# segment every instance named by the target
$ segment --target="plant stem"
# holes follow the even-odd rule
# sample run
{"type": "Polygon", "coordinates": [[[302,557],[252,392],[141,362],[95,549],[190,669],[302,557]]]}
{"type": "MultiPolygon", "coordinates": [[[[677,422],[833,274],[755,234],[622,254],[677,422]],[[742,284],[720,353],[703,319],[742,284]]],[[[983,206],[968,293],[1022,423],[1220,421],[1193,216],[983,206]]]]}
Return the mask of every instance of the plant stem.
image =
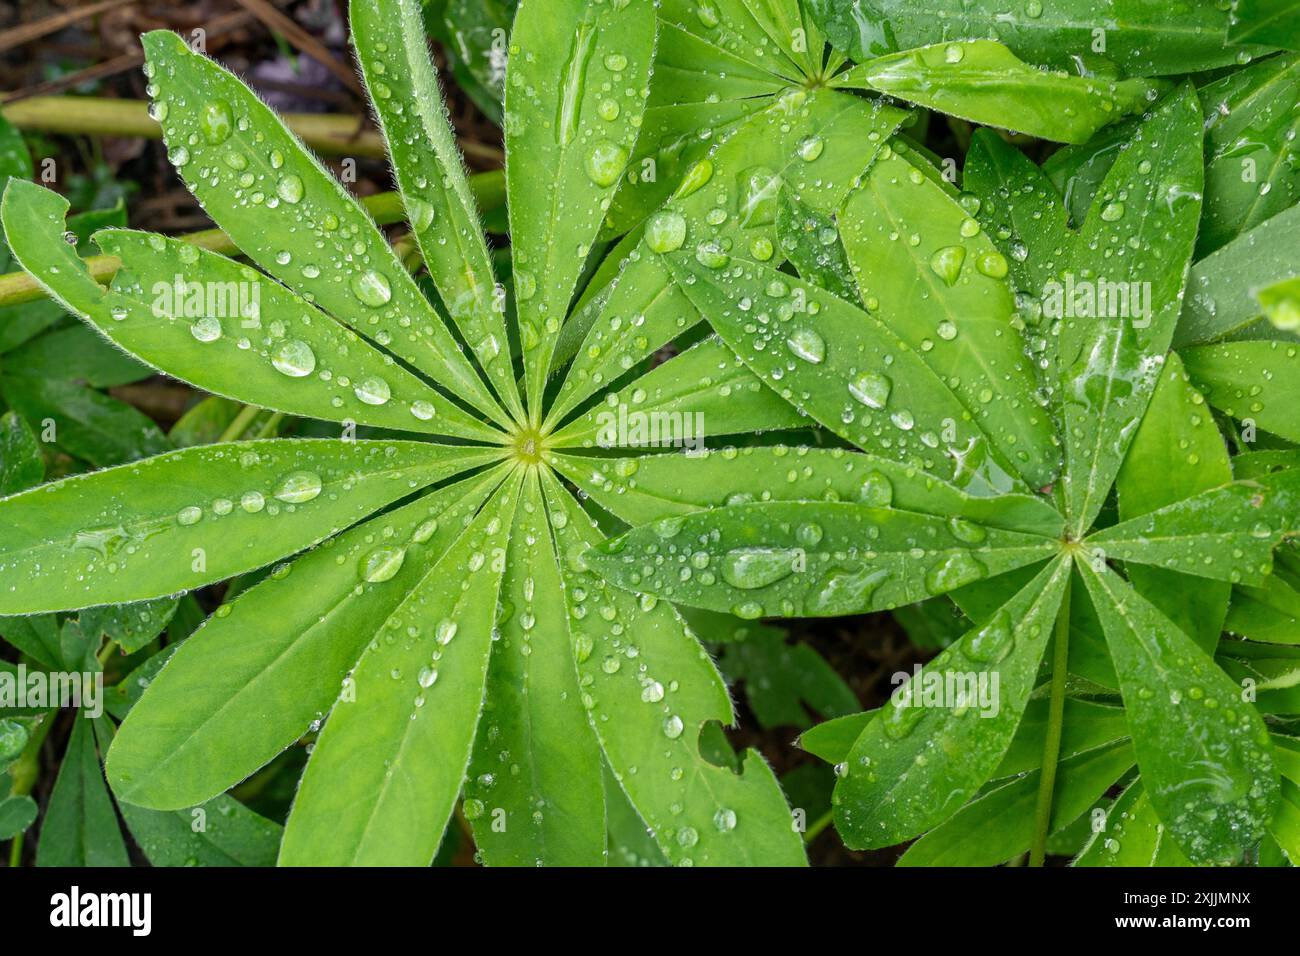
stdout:
{"type": "MultiPolygon", "coordinates": [[[[0,307],[17,304],[44,298],[46,293],[26,271],[0,275],[0,307]]],[[[470,186],[482,212],[493,211],[505,202],[504,172],[498,170],[470,176],[470,186]]],[[[377,223],[384,225],[405,220],[405,211],[401,198],[397,192],[384,192],[360,200],[377,223]]],[[[176,237],[192,244],[225,255],[238,255],[238,247],[221,229],[209,229],[176,237]]],[[[99,255],[85,258],[83,262],[93,277],[102,284],[108,283],[120,267],[120,260],[112,256],[99,255]]]]}
{"type": "Polygon", "coordinates": [[[250,426],[262,410],[259,406],[245,405],[219,437],[217,443],[225,443],[239,440],[250,426]]]}
{"type": "MultiPolygon", "coordinates": [[[[45,714],[34,728],[22,753],[10,769],[11,784],[10,796],[25,796],[31,793],[39,776],[39,755],[45,740],[53,726],[55,714],[45,714]]],[[[8,864],[10,868],[17,868],[21,863],[24,841],[24,833],[19,833],[12,839],[8,864]]]]}
{"type": "Polygon", "coordinates": [[[828,810],[814,821],[807,829],[803,837],[805,844],[811,844],[820,834],[833,821],[833,810],[828,810]]]}
{"type": "MultiPolygon", "coordinates": [[[[15,101],[0,108],[0,113],[16,128],[61,134],[100,135],[162,139],[162,128],[148,113],[148,103],[138,100],[65,95],[61,96],[36,96],[15,101]]],[[[290,113],[281,115],[287,126],[309,146],[321,153],[359,157],[381,157],[385,155],[385,146],[379,132],[367,129],[353,116],[343,115],[290,113]]]]}
{"type": "Polygon", "coordinates": [[[1053,807],[1053,800],[1062,732],[1069,646],[1071,582],[1066,588],[1057,616],[1050,691],[1048,719],[1036,808],[1034,835],[1030,851],[1029,866],[1040,867],[1044,865],[1053,807]]]}

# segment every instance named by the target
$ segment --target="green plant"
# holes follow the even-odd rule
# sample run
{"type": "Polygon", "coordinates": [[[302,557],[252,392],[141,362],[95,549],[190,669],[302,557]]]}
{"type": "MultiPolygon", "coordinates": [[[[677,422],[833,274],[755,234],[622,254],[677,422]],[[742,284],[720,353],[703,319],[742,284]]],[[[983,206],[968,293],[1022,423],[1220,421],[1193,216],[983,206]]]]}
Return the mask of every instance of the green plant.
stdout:
{"type": "MultiPolygon", "coordinates": [[[[1266,11],[1121,12],[1106,29],[1110,60],[1060,61],[1058,43],[1087,44],[1077,10],[1008,14],[985,3],[915,5],[733,0],[498,2],[383,0],[351,7],[356,54],[388,147],[410,234],[390,243],[371,217],[239,81],[167,32],[145,36],[152,107],[176,169],[225,234],[188,241],[109,227],[93,236],[105,255],[86,261],[65,241],[67,202],[27,182],[10,183],[0,213],[20,264],[67,308],[126,353],[210,393],[169,436],[181,450],[34,489],[30,434],[0,430],[18,465],[0,508],[0,613],[6,638],[43,669],[96,668],[122,648],[107,720],[77,721],[37,848],[51,862],[117,861],[122,844],[98,770],[99,753],[126,824],[152,863],[425,864],[455,852],[462,824],[487,864],[801,864],[804,845],[832,821],[850,847],[889,846],[920,836],[902,862],[984,864],[1067,853],[1086,863],[1272,862],[1300,851],[1300,748],[1284,718],[1300,711],[1294,680],[1300,586],[1295,247],[1300,180],[1292,159],[1297,58],[1227,41],[1279,43],[1266,11]],[[865,714],[832,666],[757,617],[825,617],[895,608],[914,639],[943,650],[888,705],[865,714]],[[489,249],[426,51],[426,29],[444,38],[467,94],[504,127],[510,255],[489,249]],[[722,730],[735,714],[720,672],[741,683],[758,725],[806,728],[801,745],[829,763],[776,776],[754,749],[737,755],[722,730]],[[1136,285],[1121,315],[1074,313],[1076,283],[1136,285]],[[205,841],[180,833],[189,815],[211,805],[234,822],[205,841]],[[1066,145],[1038,165],[1004,136],[973,121],[1066,145]],[[221,605],[197,631],[195,590],[227,581],[221,605]],[[1268,184],[1244,189],[1232,172],[1245,148],[1268,184]]],[[[0,800],[0,823],[30,821],[31,766],[53,717],[33,713],[13,733],[15,797],[0,800]]]]}

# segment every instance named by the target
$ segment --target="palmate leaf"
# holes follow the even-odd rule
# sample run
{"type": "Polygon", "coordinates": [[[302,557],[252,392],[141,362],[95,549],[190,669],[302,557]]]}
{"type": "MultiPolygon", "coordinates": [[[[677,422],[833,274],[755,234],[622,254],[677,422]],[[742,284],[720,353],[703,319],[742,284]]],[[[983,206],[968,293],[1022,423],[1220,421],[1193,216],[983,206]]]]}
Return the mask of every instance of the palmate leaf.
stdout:
{"type": "Polygon", "coordinates": [[[632,526],[714,507],[766,501],[854,502],[964,520],[985,526],[1058,538],[1063,525],[1061,516],[1041,498],[1015,494],[993,498],[971,496],[953,486],[894,461],[844,450],[779,446],[706,450],[698,455],[648,455],[636,458],[594,459],[558,454],[551,458],[557,471],[613,514],[632,526]]]}
{"type": "Polygon", "coordinates": [[[276,115],[229,72],[191,50],[175,33],[156,31],[142,38],[150,74],[153,111],[162,127],[172,162],[209,214],[251,260],[333,316],[413,364],[437,375],[440,383],[501,424],[506,419],[485,383],[389,246],[369,215],[301,144],[276,115]]]}
{"type": "Polygon", "coordinates": [[[734,506],[660,520],[593,549],[586,561],[607,579],[630,590],[648,591],[679,603],[729,612],[746,619],[764,616],[831,616],[887,609],[921,600],[1047,558],[1060,547],[1055,541],[1033,535],[992,529],[958,518],[950,519],[864,504],[803,501],[734,506]]]}
{"type": "Polygon", "coordinates": [[[854,744],[836,786],[836,826],[848,845],[857,848],[894,845],[919,834],[946,819],[983,785],[996,769],[1014,735],[1035,680],[1071,572],[1069,559],[1059,558],[1043,571],[992,618],[968,633],[923,668],[884,707],[854,744]],[[930,707],[922,697],[930,683],[964,688],[944,707],[930,707]],[[985,681],[982,695],[975,682],[985,681]]]}
{"type": "Polygon", "coordinates": [[[884,151],[845,204],[840,219],[844,242],[863,301],[957,396],[964,407],[963,418],[975,421],[1002,456],[1035,489],[1049,484],[1059,473],[1060,456],[1050,419],[1035,391],[1036,381],[1012,321],[1017,308],[1007,277],[1008,261],[941,180],[927,173],[923,158],[890,148],[884,151]]]}
{"type": "Polygon", "coordinates": [[[503,311],[497,305],[494,274],[468,181],[441,98],[417,0],[386,0],[349,6],[352,37],[370,96],[384,131],[397,183],[425,264],[450,315],[481,364],[507,409],[518,419],[522,412],[503,311]]]}
{"type": "Polygon", "coordinates": [[[801,427],[807,420],[760,381],[723,343],[711,337],[617,391],[606,393],[605,401],[554,433],[548,441],[553,448],[658,446],[671,440],[699,446],[706,436],[742,434],[801,427]]]}
{"type": "Polygon", "coordinates": [[[746,751],[738,774],[709,762],[700,753],[699,736],[707,721],[733,722],[734,716],[726,689],[711,660],[671,606],[648,595],[639,597],[616,590],[585,568],[590,546],[601,539],[592,522],[549,474],[543,478],[569,618],[570,637],[584,706],[617,781],[671,863],[706,865],[804,865],[802,842],[772,771],[755,750],[746,751]]]}
{"type": "MultiPolygon", "coordinates": [[[[1202,396],[1190,385],[1178,355],[1171,353],[1116,481],[1119,517],[1125,522],[1230,482],[1233,476],[1227,448],[1202,396]]],[[[1211,654],[1220,637],[1232,589],[1226,581],[1215,584],[1163,568],[1130,563],[1126,572],[1136,589],[1193,638],[1203,651],[1211,654]]]]}
{"type": "Polygon", "coordinates": [[[1131,316],[1065,314],[1061,322],[1060,345],[1066,464],[1063,487],[1065,505],[1073,534],[1080,535],[1091,525],[1102,506],[1157,380],[1157,373],[1177,321],[1199,214],[1202,183],[1200,110],[1196,97],[1187,85],[1166,97],[1149,115],[1107,175],[1063,268],[1067,274],[1090,282],[1143,283],[1148,293],[1146,314],[1131,316]]]}
{"type": "Polygon", "coordinates": [[[1227,415],[1293,442],[1300,442],[1300,421],[1295,413],[1300,397],[1300,343],[1292,341],[1256,341],[1203,346],[1182,350],[1189,374],[1205,394],[1208,401],[1227,415]]]}
{"type": "MultiPolygon", "coordinates": [[[[681,287],[722,338],[771,388],[819,423],[854,444],[917,467],[976,493],[1004,492],[1022,489],[1000,443],[990,440],[961,401],[916,349],[878,317],[761,263],[736,257],[706,260],[708,265],[683,252],[668,257],[681,287]]],[[[1011,415],[991,409],[982,423],[1000,439],[1010,437],[1015,427],[1011,415]]]]}
{"type": "Polygon", "coordinates": [[[1128,786],[1107,810],[1104,827],[1094,827],[1089,842],[1073,862],[1074,866],[1096,866],[1119,867],[1151,866],[1166,867],[1191,865],[1172,839],[1166,838],[1166,828],[1156,814],[1142,783],[1135,781],[1128,786]]]}
{"type": "Polygon", "coordinates": [[[653,0],[628,0],[624,3],[592,4],[577,0],[523,0],[511,36],[512,57],[506,95],[506,146],[508,157],[526,157],[526,162],[507,161],[507,185],[515,287],[530,416],[539,424],[542,416],[541,399],[560,327],[605,210],[624,175],[648,93],[656,32],[653,0]]]}
{"type": "Polygon", "coordinates": [[[4,194],[3,219],[14,238],[14,255],[61,302],[124,350],[186,381],[219,395],[237,394],[264,407],[330,420],[490,440],[494,433],[359,336],[255,270],[181,241],[142,233],[113,230],[96,234],[103,252],[121,258],[122,267],[107,292],[92,278],[63,237],[67,200],[34,184],[17,183],[4,194]]]}
{"type": "Polygon", "coordinates": [[[1006,128],[1010,121],[1018,132],[1058,142],[1085,143],[1096,131],[1130,113],[1138,112],[1158,95],[1162,85],[1141,79],[1118,80],[1087,77],[1043,70],[1022,62],[1002,42],[973,39],[929,45],[871,59],[835,78],[836,86],[870,89],[967,120],[1006,128]]]}
{"type": "Polygon", "coordinates": [[[1242,701],[1242,692],[1191,640],[1113,572],[1083,563],[1080,569],[1104,628],[1119,679],[1142,778],[1158,814],[1183,852],[1196,863],[1232,860],[1262,835],[1278,799],[1278,779],[1266,728],[1256,708],[1242,701]]]}
{"type": "Polygon", "coordinates": [[[1027,62],[1074,70],[1076,56],[1086,64],[1111,65],[1129,76],[1184,74],[1234,64],[1239,55],[1257,52],[1265,48],[1228,46],[1223,42],[1230,21],[1226,6],[1197,3],[1172,14],[1168,7],[1139,0],[1071,0],[1012,8],[997,0],[808,0],[807,6],[831,44],[859,63],[876,56],[943,41],[995,38],[1027,62]]]}
{"type": "Polygon", "coordinates": [[[525,476],[508,553],[497,625],[501,635],[494,639],[483,714],[465,787],[464,811],[473,829],[476,845],[489,865],[603,865],[606,857],[606,827],[601,748],[586,718],[569,640],[568,615],[560,596],[563,586],[537,472],[531,469],[525,476]]]}
{"type": "MultiPolygon", "coordinates": [[[[548,426],[560,422],[590,396],[616,382],[641,360],[681,335],[704,318],[684,292],[664,256],[666,250],[701,250],[705,256],[729,248],[769,261],[775,257],[778,239],[775,227],[778,198],[785,188],[815,210],[831,212],[838,208],[856,175],[862,171],[904,116],[900,111],[831,91],[792,90],[736,130],[696,164],[667,205],[610,254],[625,259],[615,285],[593,313],[575,318],[574,360],[548,414],[548,426]]],[[[557,352],[557,361],[569,357],[557,352]]]]}
{"type": "Polygon", "coordinates": [[[450,485],[390,513],[366,521],[274,573],[216,612],[170,659],[125,720],[106,762],[114,792],[130,803],[163,811],[197,806],[246,778],[299,738],[328,713],[367,642],[425,576],[430,563],[442,557],[504,474],[499,468],[481,478],[450,485]]]}
{"type": "Polygon", "coordinates": [[[1281,337],[1275,328],[1261,318],[1261,306],[1254,295],[1258,290],[1294,275],[1296,267],[1292,251],[1300,240],[1300,205],[1294,205],[1233,240],[1194,265],[1189,276],[1186,296],[1173,343],[1178,349],[1230,339],[1264,339],[1281,337]]]}
{"type": "Polygon", "coordinates": [[[337,703],[314,749],[288,821],[279,859],[280,865],[428,865],[433,858],[468,766],[484,694],[498,598],[522,475],[511,477],[377,630],[350,676],[356,699],[337,703]],[[447,579],[459,582],[459,587],[445,588],[447,579]]]}
{"type": "Polygon", "coordinates": [[[0,614],[21,614],[147,599],[194,588],[260,567],[318,542],[383,506],[465,468],[491,460],[486,452],[421,443],[270,440],[187,449],[34,489],[4,500],[5,534],[0,544],[0,614]]]}

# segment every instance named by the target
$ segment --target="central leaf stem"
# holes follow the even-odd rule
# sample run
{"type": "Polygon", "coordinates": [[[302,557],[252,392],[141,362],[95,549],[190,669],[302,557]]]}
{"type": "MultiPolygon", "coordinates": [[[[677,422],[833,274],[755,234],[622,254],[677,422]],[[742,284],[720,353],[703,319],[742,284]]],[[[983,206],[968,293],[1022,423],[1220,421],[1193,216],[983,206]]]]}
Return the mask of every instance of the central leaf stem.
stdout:
{"type": "Polygon", "coordinates": [[[1029,866],[1040,866],[1044,864],[1053,808],[1053,800],[1062,733],[1069,646],[1071,584],[1066,587],[1056,622],[1048,717],[1036,809],[1033,839],[1030,850],[1029,866]]]}

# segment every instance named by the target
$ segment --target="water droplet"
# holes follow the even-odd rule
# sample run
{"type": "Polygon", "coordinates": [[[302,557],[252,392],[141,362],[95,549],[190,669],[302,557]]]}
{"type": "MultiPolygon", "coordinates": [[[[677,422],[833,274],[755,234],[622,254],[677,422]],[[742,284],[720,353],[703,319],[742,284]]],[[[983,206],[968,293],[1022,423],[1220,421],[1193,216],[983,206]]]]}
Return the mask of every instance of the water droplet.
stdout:
{"type": "Polygon", "coordinates": [[[818,159],[824,151],[825,144],[823,139],[818,136],[809,136],[801,141],[798,146],[798,152],[801,158],[807,162],[812,162],[818,159]]]}
{"type": "Polygon", "coordinates": [[[872,372],[863,372],[849,382],[847,387],[852,397],[860,403],[874,409],[880,409],[884,407],[892,389],[892,381],[884,375],[872,372]]]}
{"type": "Polygon", "coordinates": [[[1109,222],[1113,222],[1122,218],[1125,213],[1125,204],[1117,201],[1109,203],[1102,208],[1100,215],[1103,220],[1109,222]]]}
{"type": "Polygon", "coordinates": [[[585,166],[588,176],[592,182],[601,187],[609,187],[617,183],[627,165],[629,154],[625,148],[616,144],[605,142],[596,145],[587,157],[585,166]]]}
{"type": "Polygon", "coordinates": [[[721,832],[726,833],[735,829],[737,822],[737,816],[734,810],[727,808],[720,808],[715,814],[713,818],[715,827],[721,832]]]}
{"type": "Polygon", "coordinates": [[[304,185],[302,179],[296,175],[290,174],[280,178],[277,184],[277,194],[281,199],[290,204],[296,204],[301,201],[304,195],[304,185]]]}
{"type": "Polygon", "coordinates": [[[432,403],[425,400],[417,400],[411,404],[410,409],[412,415],[416,418],[422,421],[427,421],[433,418],[435,414],[435,408],[432,403]]]}
{"type": "Polygon", "coordinates": [[[287,503],[304,503],[312,500],[320,494],[322,487],[321,477],[314,472],[303,470],[293,472],[285,476],[275,492],[274,497],[287,503]]]}
{"type": "Polygon", "coordinates": [[[307,343],[297,339],[289,339],[279,345],[272,357],[272,365],[280,372],[291,377],[306,377],[316,368],[316,355],[307,343]]]}
{"type": "Polygon", "coordinates": [[[787,345],[792,353],[801,359],[812,364],[819,364],[825,359],[826,345],[824,339],[815,331],[806,328],[796,330],[787,338],[787,345]]]}
{"type": "Polygon", "coordinates": [[[958,245],[941,247],[930,258],[930,269],[949,286],[954,285],[959,277],[966,255],[965,247],[958,245]]]}
{"type": "Polygon", "coordinates": [[[867,475],[859,492],[859,499],[863,504],[873,507],[888,507],[892,504],[893,492],[893,485],[886,475],[878,471],[873,471],[867,475]]]}
{"type": "Polygon", "coordinates": [[[350,284],[353,294],[362,304],[376,308],[383,306],[391,300],[392,295],[389,280],[380,272],[373,270],[369,270],[353,276],[350,284]]]}
{"type": "Polygon", "coordinates": [[[219,101],[215,101],[205,104],[200,114],[199,126],[208,144],[217,145],[223,142],[230,136],[232,128],[232,120],[230,108],[226,103],[219,101]]]}
{"type": "Polygon", "coordinates": [[[676,715],[671,715],[663,721],[663,729],[664,735],[670,739],[676,739],[681,736],[684,730],[684,723],[680,717],[676,715]]]}
{"type": "Polygon", "coordinates": [[[374,376],[370,376],[356,383],[354,387],[354,392],[358,399],[364,403],[370,405],[377,406],[386,404],[391,397],[391,389],[389,385],[384,379],[374,376]]]}
{"type": "Polygon", "coordinates": [[[985,568],[969,551],[959,551],[951,554],[931,568],[926,577],[926,585],[932,594],[947,592],[982,578],[985,573],[985,568]]]}
{"type": "Polygon", "coordinates": [[[177,515],[177,520],[180,525],[185,526],[190,526],[196,524],[202,517],[202,509],[196,506],[190,506],[182,509],[177,515]]]}
{"type": "Polygon", "coordinates": [[[684,216],[672,210],[662,210],[651,216],[646,225],[645,238],[648,246],[656,253],[665,254],[681,248],[685,242],[687,226],[684,216]]]}
{"type": "Polygon", "coordinates": [[[404,562],[406,554],[404,547],[384,546],[373,550],[363,557],[359,567],[359,575],[365,581],[371,583],[381,583],[392,579],[400,570],[404,562]]]}
{"type": "Polygon", "coordinates": [[[190,325],[190,330],[193,337],[200,342],[207,343],[215,341],[221,337],[223,329],[220,322],[216,317],[206,316],[197,319],[190,325]]]}
{"type": "Polygon", "coordinates": [[[797,551],[779,548],[747,547],[730,550],[723,558],[721,566],[721,575],[726,582],[734,587],[747,590],[765,587],[784,579],[793,573],[798,557],[797,551]]]}

